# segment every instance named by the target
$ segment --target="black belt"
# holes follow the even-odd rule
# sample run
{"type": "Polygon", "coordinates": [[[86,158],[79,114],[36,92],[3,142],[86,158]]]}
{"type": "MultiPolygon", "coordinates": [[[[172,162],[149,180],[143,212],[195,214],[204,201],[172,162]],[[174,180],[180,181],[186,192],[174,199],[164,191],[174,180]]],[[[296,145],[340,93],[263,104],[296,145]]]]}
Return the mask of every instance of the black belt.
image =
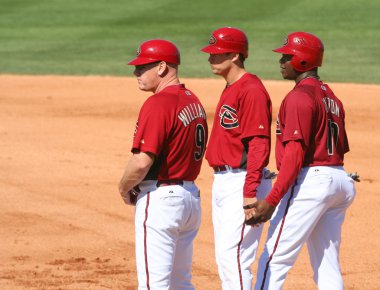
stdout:
{"type": "Polygon", "coordinates": [[[158,187],[174,185],[182,185],[184,184],[183,180],[159,180],[156,185],[158,187]]]}
{"type": "Polygon", "coordinates": [[[227,165],[219,165],[221,166],[217,166],[213,167],[215,173],[216,172],[220,172],[227,171],[233,169],[231,166],[227,165]]]}

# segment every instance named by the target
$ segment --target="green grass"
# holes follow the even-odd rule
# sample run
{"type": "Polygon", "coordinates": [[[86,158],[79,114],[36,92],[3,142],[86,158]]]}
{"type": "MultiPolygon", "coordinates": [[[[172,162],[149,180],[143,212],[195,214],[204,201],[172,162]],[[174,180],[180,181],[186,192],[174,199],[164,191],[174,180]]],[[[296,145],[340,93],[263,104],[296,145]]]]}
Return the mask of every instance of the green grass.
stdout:
{"type": "Polygon", "coordinates": [[[0,0],[0,73],[23,74],[107,75],[131,75],[132,69],[124,65],[134,56],[138,44],[148,39],[163,38],[174,41],[181,50],[182,58],[180,73],[182,77],[211,77],[206,55],[198,50],[208,42],[211,31],[222,26],[234,26],[245,30],[250,40],[250,55],[246,63],[247,69],[265,79],[280,79],[278,60],[279,56],[270,50],[281,45],[287,33],[295,31],[307,31],[317,34],[324,41],[325,49],[324,65],[320,72],[323,79],[329,81],[371,83],[380,83],[380,23],[378,14],[380,10],[380,1],[376,0],[239,0],[107,0],[0,0]]]}

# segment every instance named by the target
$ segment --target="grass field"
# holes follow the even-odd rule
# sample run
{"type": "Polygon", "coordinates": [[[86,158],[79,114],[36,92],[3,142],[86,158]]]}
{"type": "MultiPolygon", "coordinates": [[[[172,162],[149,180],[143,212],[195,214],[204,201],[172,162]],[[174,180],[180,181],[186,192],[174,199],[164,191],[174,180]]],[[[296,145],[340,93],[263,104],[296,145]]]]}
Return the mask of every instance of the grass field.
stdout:
{"type": "Polygon", "coordinates": [[[290,0],[286,1],[268,0],[193,0],[189,1],[169,0],[87,0],[0,0],[0,73],[23,74],[105,75],[130,75],[133,68],[126,68],[125,63],[132,58],[139,43],[150,38],[165,38],[176,43],[182,52],[181,77],[211,77],[206,55],[198,50],[207,44],[211,31],[222,26],[234,26],[245,30],[250,40],[250,56],[246,62],[247,69],[266,79],[280,79],[278,64],[279,55],[272,53],[271,49],[281,45],[286,34],[293,31],[302,30],[314,33],[323,39],[326,49],[324,66],[320,74],[325,81],[373,83],[380,83],[380,21],[378,15],[380,8],[380,0],[290,0]]]}

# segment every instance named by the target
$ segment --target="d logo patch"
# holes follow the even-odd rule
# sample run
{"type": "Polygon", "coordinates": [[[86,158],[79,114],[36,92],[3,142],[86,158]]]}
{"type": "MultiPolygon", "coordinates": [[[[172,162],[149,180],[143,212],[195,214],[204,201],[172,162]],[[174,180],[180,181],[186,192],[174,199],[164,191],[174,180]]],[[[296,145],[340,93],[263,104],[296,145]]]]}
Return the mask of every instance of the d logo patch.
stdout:
{"type": "Polygon", "coordinates": [[[220,110],[219,115],[220,119],[220,123],[222,127],[227,129],[231,129],[235,128],[239,126],[237,114],[236,110],[227,105],[223,105],[220,110]]]}

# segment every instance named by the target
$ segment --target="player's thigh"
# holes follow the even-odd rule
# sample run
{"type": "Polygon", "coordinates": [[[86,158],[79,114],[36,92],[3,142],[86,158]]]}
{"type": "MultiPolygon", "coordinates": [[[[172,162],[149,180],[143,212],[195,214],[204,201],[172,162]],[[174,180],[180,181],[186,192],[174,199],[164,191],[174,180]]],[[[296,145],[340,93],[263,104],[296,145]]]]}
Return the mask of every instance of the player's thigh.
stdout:
{"type": "Polygon", "coordinates": [[[313,265],[321,263],[323,257],[327,251],[332,252],[335,257],[336,261],[338,257],[339,248],[341,241],[341,232],[342,226],[345,216],[346,208],[333,208],[328,210],[327,210],[319,220],[309,237],[307,243],[309,251],[310,258],[313,265]]]}
{"type": "Polygon", "coordinates": [[[297,255],[302,246],[306,241],[326,209],[326,205],[323,197],[328,186],[327,181],[324,188],[319,182],[311,182],[307,184],[301,182],[301,184],[293,185],[281,201],[274,214],[270,222],[270,226],[268,232],[268,237],[267,246],[273,249],[277,243],[277,254],[294,251],[294,255],[297,255]]]}
{"type": "Polygon", "coordinates": [[[215,174],[213,186],[213,213],[214,227],[221,230],[216,234],[223,236],[227,236],[235,233],[241,230],[241,225],[244,220],[243,201],[243,189],[245,177],[245,172],[233,173],[229,172],[225,174],[215,174]]]}
{"type": "Polygon", "coordinates": [[[198,232],[201,221],[201,209],[199,191],[195,186],[190,186],[184,194],[186,201],[186,209],[182,223],[182,225],[179,230],[173,262],[173,266],[171,278],[171,285],[172,289],[194,289],[191,280],[191,276],[193,253],[193,242],[198,232]]]}
{"type": "Polygon", "coordinates": [[[157,191],[147,194],[139,199],[136,209],[135,229],[136,237],[136,259],[139,275],[149,275],[151,286],[155,285],[158,287],[166,283],[170,284],[170,277],[172,270],[176,246],[178,238],[178,234],[183,214],[184,203],[182,195],[170,193],[173,197],[164,191],[157,191]]]}
{"type": "Polygon", "coordinates": [[[225,201],[222,206],[218,207],[218,218],[219,222],[218,235],[220,239],[225,241],[234,240],[239,240],[241,236],[242,228],[244,223],[244,219],[243,200],[241,192],[235,193],[231,192],[231,196],[229,198],[225,198],[225,201]]]}
{"type": "Polygon", "coordinates": [[[313,264],[319,264],[322,258],[327,251],[336,256],[334,260],[338,260],[338,255],[341,238],[341,233],[342,225],[344,221],[347,209],[353,202],[355,195],[354,181],[350,178],[347,175],[343,170],[335,170],[333,173],[334,183],[331,187],[328,197],[326,201],[327,208],[326,210],[319,220],[308,240],[308,246],[311,260],[313,264]]]}

